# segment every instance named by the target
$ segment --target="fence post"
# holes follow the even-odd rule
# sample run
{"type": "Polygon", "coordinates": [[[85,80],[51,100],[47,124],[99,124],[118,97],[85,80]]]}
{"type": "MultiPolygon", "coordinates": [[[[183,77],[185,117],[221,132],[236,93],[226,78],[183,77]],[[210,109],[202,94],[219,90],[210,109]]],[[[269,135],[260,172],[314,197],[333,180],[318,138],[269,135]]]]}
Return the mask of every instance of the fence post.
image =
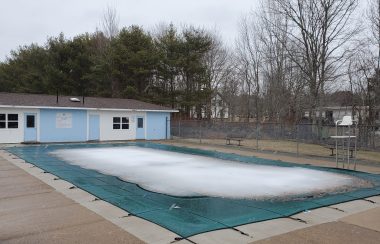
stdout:
{"type": "Polygon", "coordinates": [[[373,148],[376,149],[377,145],[376,144],[377,140],[376,139],[376,130],[375,126],[373,127],[374,135],[373,133],[374,138],[373,142],[374,140],[373,148]]]}
{"type": "Polygon", "coordinates": [[[375,144],[376,136],[375,126],[372,125],[371,128],[372,126],[372,138],[371,142],[372,140],[372,146],[374,150],[376,148],[375,144]]]}
{"type": "Polygon", "coordinates": [[[178,122],[178,137],[181,138],[181,119],[179,119],[178,122]]]}
{"type": "Polygon", "coordinates": [[[200,120],[199,123],[199,143],[202,143],[202,120],[200,120]]]}
{"type": "Polygon", "coordinates": [[[260,123],[256,122],[256,149],[259,150],[259,124],[260,123]]]}
{"type": "Polygon", "coordinates": [[[296,148],[297,157],[299,157],[299,139],[298,135],[299,131],[299,126],[297,123],[296,128],[296,140],[297,150],[296,148]]]}
{"type": "Polygon", "coordinates": [[[273,126],[274,131],[275,135],[275,140],[278,140],[279,138],[278,133],[279,131],[277,122],[272,122],[274,123],[273,126]]]}

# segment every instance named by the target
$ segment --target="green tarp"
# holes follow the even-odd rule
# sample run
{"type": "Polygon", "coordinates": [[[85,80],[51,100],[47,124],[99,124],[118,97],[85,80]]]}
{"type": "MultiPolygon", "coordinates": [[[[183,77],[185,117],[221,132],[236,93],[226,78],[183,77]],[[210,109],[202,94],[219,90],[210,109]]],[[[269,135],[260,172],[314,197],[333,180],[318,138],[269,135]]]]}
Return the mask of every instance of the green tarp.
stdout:
{"type": "Polygon", "coordinates": [[[257,222],[271,219],[290,216],[303,211],[380,194],[380,175],[339,169],[302,165],[239,155],[150,143],[136,143],[114,144],[54,144],[34,146],[12,147],[5,149],[30,163],[65,180],[105,201],[125,210],[133,215],[149,220],[174,232],[184,238],[201,233],[219,229],[235,227],[244,224],[257,222]],[[352,175],[372,182],[373,188],[355,189],[350,192],[331,194],[317,197],[307,196],[291,200],[245,200],[210,197],[176,197],[145,190],[135,184],[123,181],[113,176],[105,175],[95,171],[70,164],[48,153],[59,149],[82,148],[118,147],[130,145],[177,152],[204,156],[255,164],[289,167],[296,166],[352,175]]]}

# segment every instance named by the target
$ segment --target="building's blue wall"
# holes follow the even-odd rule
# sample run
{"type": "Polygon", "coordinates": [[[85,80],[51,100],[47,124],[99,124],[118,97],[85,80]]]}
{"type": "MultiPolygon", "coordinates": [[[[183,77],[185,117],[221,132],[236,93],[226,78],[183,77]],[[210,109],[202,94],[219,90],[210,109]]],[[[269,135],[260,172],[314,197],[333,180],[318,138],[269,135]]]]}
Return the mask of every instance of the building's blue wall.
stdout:
{"type": "Polygon", "coordinates": [[[146,120],[147,124],[147,132],[146,139],[150,140],[154,140],[170,138],[170,113],[168,112],[147,112],[147,116],[146,120]]]}
{"type": "Polygon", "coordinates": [[[90,115],[89,118],[89,140],[99,140],[100,138],[100,119],[99,115],[90,115]]]}
{"type": "Polygon", "coordinates": [[[68,142],[87,141],[87,110],[80,110],[58,109],[40,109],[40,142],[68,142]],[[72,128],[56,128],[56,117],[57,113],[71,113],[72,117],[72,128]]]}

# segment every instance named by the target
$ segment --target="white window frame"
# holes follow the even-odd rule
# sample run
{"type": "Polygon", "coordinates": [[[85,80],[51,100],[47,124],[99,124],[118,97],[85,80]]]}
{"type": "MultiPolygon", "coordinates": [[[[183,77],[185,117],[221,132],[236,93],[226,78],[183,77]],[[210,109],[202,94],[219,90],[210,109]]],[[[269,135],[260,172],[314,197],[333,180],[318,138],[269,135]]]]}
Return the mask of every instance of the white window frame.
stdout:
{"type": "Polygon", "coordinates": [[[17,113],[0,113],[1,114],[5,116],[4,120],[0,120],[0,122],[5,123],[5,124],[4,128],[0,128],[0,130],[3,129],[15,129],[13,130],[19,129],[19,125],[20,125],[19,121],[20,115],[17,113]],[[17,115],[17,120],[9,120],[9,115],[17,115]],[[9,127],[9,123],[16,123],[17,125],[17,127],[15,128],[9,127]]]}
{"type": "Polygon", "coordinates": [[[113,117],[112,118],[112,129],[115,130],[129,130],[130,126],[129,128],[130,120],[129,122],[129,117],[123,116],[115,116],[113,117]],[[115,119],[118,119],[119,121],[120,122],[115,122],[115,119]],[[118,125],[119,128],[115,128],[115,125],[118,125]],[[125,126],[126,124],[126,128],[123,128],[123,126],[125,126]],[[122,121],[125,120],[126,122],[122,121]]]}

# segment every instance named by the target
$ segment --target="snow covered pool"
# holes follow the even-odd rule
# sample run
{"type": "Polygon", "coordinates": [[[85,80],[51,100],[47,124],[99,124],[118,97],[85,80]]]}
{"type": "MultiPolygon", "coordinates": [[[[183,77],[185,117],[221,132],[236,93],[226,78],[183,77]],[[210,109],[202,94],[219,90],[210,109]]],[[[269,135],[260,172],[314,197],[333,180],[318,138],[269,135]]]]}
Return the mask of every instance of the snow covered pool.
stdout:
{"type": "Polygon", "coordinates": [[[228,198],[252,199],[324,192],[334,191],[338,189],[351,186],[355,181],[355,177],[347,175],[328,172],[299,167],[285,167],[261,165],[242,163],[214,158],[140,147],[132,146],[123,147],[99,148],[59,149],[50,153],[74,165],[89,169],[93,169],[105,174],[116,176],[126,181],[134,183],[147,190],[174,196],[208,196],[228,198]]]}
{"type": "Polygon", "coordinates": [[[95,196],[126,211],[132,215],[155,223],[171,231],[184,238],[210,231],[234,227],[256,222],[292,216],[297,213],[349,201],[380,195],[380,175],[348,170],[310,166],[227,153],[159,144],[148,142],[106,144],[102,143],[58,144],[12,147],[5,150],[56,176],[57,180],[62,179],[95,196]]]}

